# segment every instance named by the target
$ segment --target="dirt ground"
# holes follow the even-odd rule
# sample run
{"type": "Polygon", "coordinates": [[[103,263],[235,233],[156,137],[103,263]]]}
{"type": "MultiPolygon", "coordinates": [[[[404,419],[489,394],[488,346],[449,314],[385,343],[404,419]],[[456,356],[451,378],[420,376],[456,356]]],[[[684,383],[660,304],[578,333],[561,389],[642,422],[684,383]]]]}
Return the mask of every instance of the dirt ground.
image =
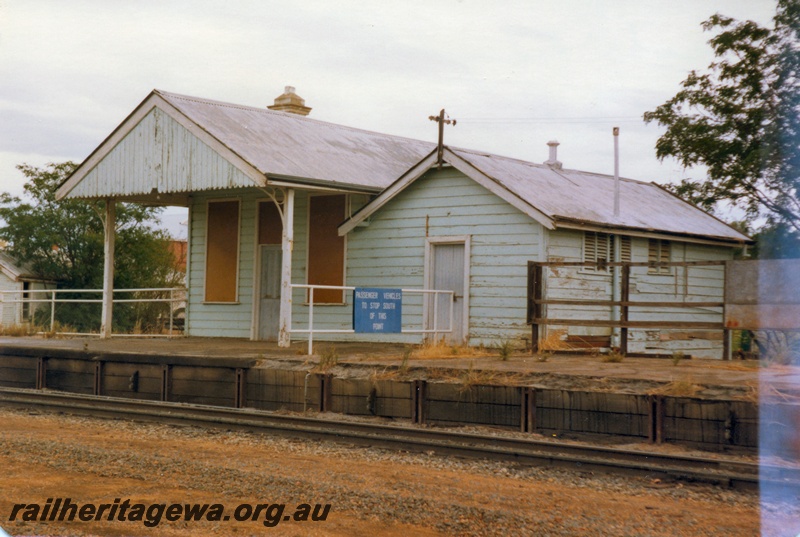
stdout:
{"type": "MultiPolygon", "coordinates": [[[[548,469],[524,468],[506,464],[440,458],[436,454],[419,455],[230,432],[84,418],[0,408],[0,526],[13,535],[191,536],[224,535],[315,535],[348,536],[520,535],[753,536],[761,533],[758,495],[701,486],[693,486],[548,469]],[[263,516],[255,521],[162,522],[156,527],[145,527],[141,521],[42,522],[9,519],[15,504],[46,504],[48,498],[69,498],[78,505],[122,502],[149,504],[222,503],[228,515],[241,504],[284,503],[289,514],[301,503],[332,505],[325,521],[282,521],[273,528],[264,527],[263,516]]],[[[798,508],[771,505],[763,527],[764,535],[797,535],[798,508]]]]}

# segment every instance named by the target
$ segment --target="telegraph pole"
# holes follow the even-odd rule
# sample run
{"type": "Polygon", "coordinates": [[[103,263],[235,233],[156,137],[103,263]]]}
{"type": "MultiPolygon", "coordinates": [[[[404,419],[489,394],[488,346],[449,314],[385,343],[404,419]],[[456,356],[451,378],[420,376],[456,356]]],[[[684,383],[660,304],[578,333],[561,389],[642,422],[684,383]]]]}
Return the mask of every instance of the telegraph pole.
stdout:
{"type": "Polygon", "coordinates": [[[434,121],[438,123],[438,144],[437,157],[438,167],[441,168],[443,161],[443,141],[444,125],[446,124],[456,126],[456,119],[445,119],[445,111],[443,108],[437,116],[429,116],[429,120],[434,121]]]}

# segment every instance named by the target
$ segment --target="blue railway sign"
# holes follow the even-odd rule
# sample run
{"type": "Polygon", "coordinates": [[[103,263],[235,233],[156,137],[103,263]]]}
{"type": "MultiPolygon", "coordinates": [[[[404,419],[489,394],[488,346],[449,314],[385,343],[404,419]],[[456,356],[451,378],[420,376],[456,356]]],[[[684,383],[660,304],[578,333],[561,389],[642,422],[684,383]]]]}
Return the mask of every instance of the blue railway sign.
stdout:
{"type": "Polygon", "coordinates": [[[402,289],[374,288],[356,288],[354,292],[353,321],[353,328],[356,333],[400,333],[402,326],[401,320],[402,316],[402,289]]]}

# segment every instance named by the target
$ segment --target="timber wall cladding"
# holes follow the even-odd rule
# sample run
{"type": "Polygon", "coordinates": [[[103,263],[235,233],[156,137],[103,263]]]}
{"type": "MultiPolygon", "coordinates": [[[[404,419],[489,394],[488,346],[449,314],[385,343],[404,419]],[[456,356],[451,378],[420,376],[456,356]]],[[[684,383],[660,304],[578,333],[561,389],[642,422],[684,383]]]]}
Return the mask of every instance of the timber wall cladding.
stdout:
{"type": "Polygon", "coordinates": [[[440,383],[430,383],[426,385],[424,404],[425,422],[458,425],[466,423],[520,428],[521,419],[521,392],[518,387],[498,386],[474,386],[466,387],[460,384],[440,383]]]}
{"type": "Polygon", "coordinates": [[[536,419],[537,429],[549,431],[598,434],[635,437],[647,439],[650,435],[651,419],[649,401],[649,397],[644,395],[536,389],[536,419]]]}
{"type": "Polygon", "coordinates": [[[307,410],[411,420],[415,422],[448,425],[476,424],[545,433],[597,434],[690,445],[713,450],[735,447],[750,449],[758,447],[759,423],[767,435],[789,445],[797,440],[796,423],[800,422],[800,404],[762,404],[760,422],[758,404],[747,401],[706,400],[694,398],[483,385],[467,386],[456,383],[335,378],[329,374],[252,367],[254,362],[247,360],[127,355],[123,356],[95,356],[74,352],[55,357],[36,356],[35,351],[13,352],[9,355],[0,355],[0,386],[16,388],[43,388],[73,393],[106,395],[117,397],[300,412],[307,410]]]}
{"type": "Polygon", "coordinates": [[[168,400],[175,402],[189,403],[219,406],[235,406],[236,380],[236,369],[213,367],[183,366],[176,365],[171,368],[169,395],[168,400]]]}
{"type": "Polygon", "coordinates": [[[37,379],[38,359],[25,356],[1,355],[0,358],[0,386],[5,387],[27,389],[32,389],[37,387],[37,379]]]}
{"type": "Polygon", "coordinates": [[[300,412],[310,409],[315,410],[320,410],[321,386],[320,376],[313,374],[309,374],[305,371],[299,371],[255,368],[247,371],[247,401],[246,406],[263,410],[286,410],[300,412]]]}
{"type": "Polygon", "coordinates": [[[93,362],[84,360],[77,360],[65,358],[47,358],[46,363],[44,379],[45,387],[56,390],[73,393],[86,394],[90,395],[94,393],[95,380],[95,366],[93,362]]]}
{"type": "Polygon", "coordinates": [[[412,419],[413,384],[409,382],[382,380],[375,381],[356,379],[341,379],[328,377],[330,381],[330,398],[328,410],[344,414],[406,419],[412,419]]]}
{"type": "Polygon", "coordinates": [[[158,401],[162,399],[163,366],[154,364],[140,364],[105,362],[102,366],[101,390],[100,394],[106,396],[158,401]]]}
{"type": "Polygon", "coordinates": [[[667,442],[695,444],[700,446],[733,445],[745,447],[758,447],[758,417],[759,410],[756,405],[740,401],[713,401],[674,397],[675,398],[664,398],[663,409],[663,440],[667,442]]]}

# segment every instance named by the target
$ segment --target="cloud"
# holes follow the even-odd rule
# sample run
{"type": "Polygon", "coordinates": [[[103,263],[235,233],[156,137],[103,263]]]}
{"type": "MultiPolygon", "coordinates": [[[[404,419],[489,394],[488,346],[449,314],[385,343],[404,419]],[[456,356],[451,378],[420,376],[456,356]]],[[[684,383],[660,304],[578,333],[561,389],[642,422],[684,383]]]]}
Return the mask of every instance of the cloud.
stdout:
{"type": "MultiPolygon", "coordinates": [[[[721,6],[715,0],[675,0],[667,2],[561,0],[536,2],[512,0],[490,4],[476,0],[410,0],[403,2],[242,0],[237,2],[144,0],[137,2],[28,0],[0,5],[0,151],[7,155],[61,155],[78,161],[86,157],[153,88],[255,106],[268,106],[287,84],[294,85],[312,108],[312,117],[382,132],[433,140],[436,130],[426,118],[443,107],[465,121],[447,133],[449,143],[537,161],[547,159],[545,142],[554,136],[562,139],[565,164],[604,172],[611,125],[598,118],[623,117],[627,148],[642,152],[626,157],[633,173],[656,179],[664,171],[652,152],[658,129],[630,122],[674,94],[689,69],[706,67],[711,55],[699,23],[718,9],[737,17],[752,17],[767,23],[775,7],[768,2],[730,1],[721,6]],[[523,121],[544,116],[561,120],[523,121]],[[484,122],[469,122],[466,118],[490,118],[484,122]]],[[[0,169],[4,183],[17,175],[14,169],[0,169]]]]}

